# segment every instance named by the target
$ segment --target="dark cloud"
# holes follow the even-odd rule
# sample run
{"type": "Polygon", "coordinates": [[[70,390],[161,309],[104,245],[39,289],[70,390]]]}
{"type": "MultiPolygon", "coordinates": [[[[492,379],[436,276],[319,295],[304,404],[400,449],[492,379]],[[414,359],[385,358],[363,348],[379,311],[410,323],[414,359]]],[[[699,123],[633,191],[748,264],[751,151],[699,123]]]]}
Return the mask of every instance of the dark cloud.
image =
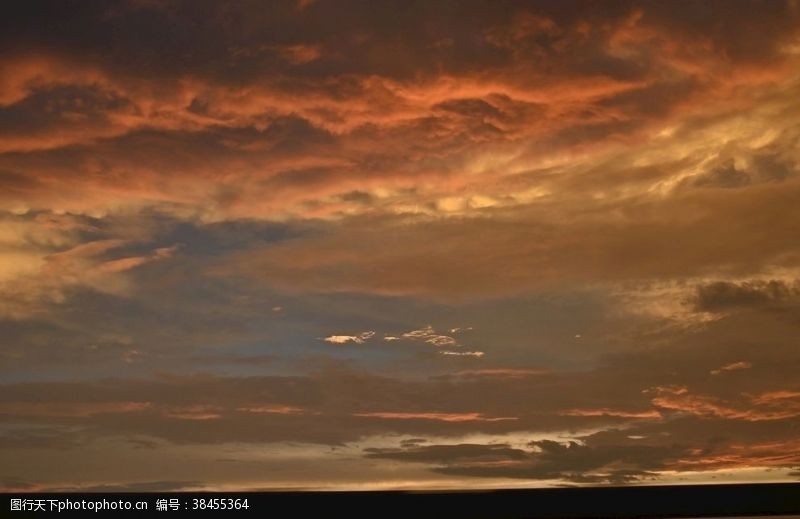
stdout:
{"type": "Polygon", "coordinates": [[[786,453],[795,449],[797,418],[776,422],[767,427],[744,421],[712,420],[695,418],[642,422],[623,429],[612,428],[570,441],[537,440],[530,442],[526,448],[513,448],[505,444],[403,445],[398,448],[368,449],[364,451],[366,457],[427,464],[433,471],[444,474],[477,477],[515,478],[537,480],[561,480],[584,484],[618,484],[660,479],[659,472],[668,467],[688,470],[746,467],[758,459],[761,464],[788,467],[797,461],[797,456],[786,453]],[[763,442],[764,434],[769,434],[770,442],[763,442]]]}
{"type": "Polygon", "coordinates": [[[583,445],[575,442],[561,443],[550,440],[541,440],[530,443],[531,450],[514,449],[502,444],[460,445],[434,445],[393,449],[372,449],[365,451],[367,457],[433,464],[437,465],[433,470],[443,474],[476,477],[489,477],[549,480],[557,479],[579,483],[627,483],[656,475],[652,470],[663,469],[670,460],[685,454],[686,449],[678,446],[670,448],[630,445],[597,447],[583,445]]]}
{"type": "Polygon", "coordinates": [[[697,187],[712,187],[733,188],[742,187],[750,184],[752,178],[748,174],[737,169],[732,160],[726,165],[715,168],[708,173],[694,180],[693,185],[697,187]]]}
{"type": "Polygon", "coordinates": [[[456,445],[433,445],[408,447],[401,449],[383,449],[379,448],[365,449],[365,456],[369,458],[378,458],[414,462],[441,463],[457,463],[466,461],[483,462],[492,462],[510,460],[518,460],[526,458],[526,451],[512,448],[506,444],[493,444],[489,445],[477,444],[458,444],[456,445]]]}
{"type": "Polygon", "coordinates": [[[681,184],[699,188],[742,188],[755,183],[768,182],[777,182],[785,180],[794,175],[796,171],[796,166],[777,155],[766,153],[747,156],[750,163],[747,168],[737,167],[735,159],[729,159],[725,162],[711,168],[708,172],[690,177],[684,180],[681,184]]]}
{"type": "Polygon", "coordinates": [[[763,281],[759,280],[739,283],[721,281],[698,286],[694,306],[697,311],[715,312],[740,309],[778,307],[795,304],[800,296],[800,287],[797,282],[788,282],[776,280],[763,281]]]}

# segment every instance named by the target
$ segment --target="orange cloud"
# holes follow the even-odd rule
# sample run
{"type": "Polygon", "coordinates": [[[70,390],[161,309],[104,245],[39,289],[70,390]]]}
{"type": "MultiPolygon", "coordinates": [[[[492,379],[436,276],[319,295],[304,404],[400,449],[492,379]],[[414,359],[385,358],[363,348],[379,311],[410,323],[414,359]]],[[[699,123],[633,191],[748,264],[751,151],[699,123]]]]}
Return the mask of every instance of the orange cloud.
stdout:
{"type": "MultiPolygon", "coordinates": [[[[5,81],[0,87],[0,101],[42,117],[37,127],[23,131],[19,124],[3,139],[4,151],[24,154],[0,160],[0,167],[26,175],[4,203],[42,209],[58,208],[81,212],[118,210],[121,205],[186,204],[192,217],[273,219],[362,213],[366,208],[336,198],[355,190],[391,192],[413,189],[430,200],[382,200],[419,208],[456,196],[480,207],[487,199],[503,205],[535,186],[520,186],[518,173],[537,169],[539,164],[570,158],[595,162],[622,144],[642,146],[663,130],[699,118],[752,109],[755,92],[771,92],[794,71],[792,55],[775,51],[768,61],[725,58],[726,35],[680,34],[639,9],[603,24],[563,22],[523,10],[502,23],[485,29],[486,44],[520,53],[508,63],[487,64],[485,69],[429,71],[410,79],[353,70],[319,76],[300,75],[290,68],[262,76],[254,69],[249,81],[233,83],[192,70],[179,71],[169,80],[117,73],[109,64],[88,62],[53,51],[12,55],[0,63],[5,81]],[[67,149],[86,157],[63,169],[43,151],[67,149]],[[283,135],[286,120],[302,121],[309,135],[283,135]],[[230,158],[207,160],[209,142],[230,158]],[[306,176],[302,171],[314,163],[335,165],[306,176]],[[503,175],[514,176],[515,189],[500,189],[503,175]],[[550,67],[530,67],[530,55],[538,55],[550,67]],[[70,194],[53,189],[69,177],[70,194]],[[32,104],[36,96],[55,98],[40,105],[32,104]],[[78,90],[59,94],[59,87],[78,90]],[[485,174],[476,177],[475,165],[485,174]],[[536,38],[551,40],[549,47],[536,38]]],[[[322,44],[299,43],[236,45],[230,49],[232,60],[259,60],[277,53],[293,67],[327,60],[322,44]]],[[[784,27],[773,37],[790,39],[784,27]]]]}
{"type": "Polygon", "coordinates": [[[371,412],[367,413],[355,413],[354,416],[388,419],[409,420],[430,420],[448,422],[470,422],[474,421],[487,422],[492,422],[514,420],[518,420],[518,417],[488,417],[480,413],[447,413],[425,412],[371,412]]]}
{"type": "Polygon", "coordinates": [[[644,419],[653,418],[659,419],[663,417],[657,410],[633,411],[618,410],[606,408],[602,408],[598,409],[569,409],[559,413],[568,416],[585,416],[589,417],[594,416],[603,416],[627,418],[640,418],[644,419]]]}
{"type": "Polygon", "coordinates": [[[210,420],[217,420],[222,418],[221,409],[213,406],[199,405],[192,405],[190,406],[181,406],[171,407],[163,411],[163,415],[170,418],[185,420],[197,420],[201,421],[210,420]]]}
{"type": "Polygon", "coordinates": [[[755,422],[759,421],[780,420],[800,416],[800,403],[792,396],[781,398],[764,397],[764,395],[749,398],[749,400],[736,405],[717,397],[691,394],[684,387],[677,390],[666,388],[661,388],[656,391],[660,394],[651,400],[652,404],[660,408],[682,412],[700,416],[715,416],[728,419],[743,420],[755,422]]]}
{"type": "Polygon", "coordinates": [[[288,414],[288,415],[299,414],[304,414],[308,412],[307,410],[299,407],[284,405],[251,405],[237,408],[237,411],[249,413],[288,414]]]}

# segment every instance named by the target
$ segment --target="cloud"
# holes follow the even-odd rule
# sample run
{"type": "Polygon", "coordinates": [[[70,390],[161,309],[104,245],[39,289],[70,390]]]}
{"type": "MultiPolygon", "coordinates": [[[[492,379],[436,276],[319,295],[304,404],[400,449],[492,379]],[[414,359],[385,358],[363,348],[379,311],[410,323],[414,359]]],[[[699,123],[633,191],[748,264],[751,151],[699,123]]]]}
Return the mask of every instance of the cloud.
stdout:
{"type": "Polygon", "coordinates": [[[750,308],[765,308],[784,305],[793,303],[800,295],[800,287],[797,282],[788,282],[780,280],[773,280],[767,281],[757,280],[738,283],[721,281],[698,286],[694,303],[696,311],[716,312],[750,308]]]}
{"type": "Polygon", "coordinates": [[[419,295],[451,299],[516,294],[532,290],[584,283],[610,283],[620,280],[654,280],[701,275],[716,268],[756,274],[773,265],[794,266],[789,221],[777,216],[789,210],[788,188],[770,187],[759,191],[754,197],[715,197],[700,194],[678,200],[642,201],[635,213],[617,219],[609,208],[584,209],[568,224],[546,224],[546,205],[497,218],[480,217],[467,220],[420,219],[402,216],[382,221],[349,221],[345,233],[332,228],[328,233],[262,250],[243,253],[217,272],[221,275],[240,275],[263,280],[286,291],[365,292],[389,295],[419,295]],[[710,232],[718,233],[720,246],[712,248],[703,237],[710,232]],[[521,226],[532,239],[521,243],[516,239],[521,226]],[[731,222],[723,229],[715,228],[718,217],[731,222]],[[736,216],[747,210],[754,220],[746,222],[736,216]],[[766,240],[761,230],[765,224],[772,228],[766,240]],[[483,251],[491,251],[492,262],[485,260],[483,251]],[[666,244],[677,253],[667,255],[666,244]]]}
{"type": "Polygon", "coordinates": [[[662,468],[664,459],[680,454],[681,449],[676,447],[671,449],[629,446],[603,447],[588,446],[575,442],[560,443],[550,440],[530,442],[530,450],[512,448],[506,444],[473,445],[469,444],[412,446],[396,449],[373,449],[366,451],[365,456],[373,458],[383,458],[411,462],[421,462],[438,465],[433,470],[443,474],[480,477],[518,478],[536,480],[562,480],[580,483],[628,483],[657,475],[650,470],[662,468]]]}
{"type": "Polygon", "coordinates": [[[413,340],[419,340],[438,347],[449,347],[458,346],[456,339],[450,336],[437,334],[431,325],[428,325],[423,328],[403,333],[401,337],[413,340]]]}
{"type": "Polygon", "coordinates": [[[748,369],[753,366],[751,363],[744,361],[737,361],[739,362],[730,363],[710,371],[710,374],[714,375],[718,375],[724,372],[740,370],[744,369],[748,369]]]}
{"type": "MultiPolygon", "coordinates": [[[[464,8],[476,16],[462,18],[443,35],[410,22],[416,16],[431,20],[452,20],[445,7],[416,7],[401,24],[386,8],[377,8],[366,18],[314,5],[307,10],[281,9],[268,18],[246,6],[225,9],[204,5],[204,18],[190,28],[179,20],[196,15],[194,6],[132,7],[123,2],[106,9],[86,8],[79,18],[46,35],[32,12],[22,22],[6,26],[6,39],[16,39],[15,52],[3,60],[4,82],[0,91],[8,133],[6,153],[0,162],[14,187],[3,203],[42,209],[54,204],[76,212],[113,211],[126,205],[183,204],[208,218],[336,216],[368,212],[388,204],[391,211],[431,207],[477,209],[514,203],[514,198],[539,188],[536,182],[523,186],[525,173],[568,153],[576,159],[586,150],[598,152],[589,163],[598,161],[619,138],[637,144],[637,140],[692,113],[724,114],[791,75],[793,55],[782,50],[796,35],[795,13],[783,4],[760,9],[758,21],[718,8],[732,28],[771,27],[770,37],[748,44],[759,51],[749,55],[727,31],[705,32],[654,6],[622,6],[606,14],[591,10],[579,18],[554,8],[496,10],[476,2],[464,8]],[[353,37],[342,39],[319,21],[334,15],[353,37]],[[52,186],[67,177],[73,182],[70,192],[56,193],[52,186]],[[149,29],[156,36],[145,45],[131,33],[149,29]],[[370,203],[346,198],[354,190],[371,196],[370,203]],[[505,170],[513,187],[495,178],[505,170]],[[161,182],[161,171],[169,171],[170,182],[161,182]],[[114,36],[114,49],[102,43],[114,36]],[[252,32],[237,30],[234,26],[252,27],[252,32]]],[[[788,172],[795,162],[781,150],[774,158],[788,172]]]]}
{"type": "Polygon", "coordinates": [[[335,344],[344,344],[348,343],[363,344],[367,340],[371,338],[375,335],[375,331],[367,331],[361,333],[357,335],[333,335],[323,338],[324,341],[335,344]]]}
{"type": "Polygon", "coordinates": [[[6,492],[19,492],[34,491],[41,490],[41,487],[33,483],[18,479],[14,478],[7,478],[0,482],[0,487],[6,492]]]}
{"type": "Polygon", "coordinates": [[[423,446],[413,445],[400,449],[394,449],[388,448],[384,449],[372,448],[365,451],[365,457],[391,459],[404,461],[427,462],[441,462],[446,463],[464,460],[493,461],[499,461],[511,459],[523,459],[526,455],[525,451],[512,448],[507,444],[493,444],[489,445],[475,444],[455,444],[451,445],[427,445],[423,446]]]}
{"type": "Polygon", "coordinates": [[[792,426],[800,416],[796,397],[800,389],[790,381],[797,360],[791,349],[777,356],[775,347],[765,348],[763,340],[753,342],[746,350],[732,348],[724,339],[723,331],[747,341],[738,324],[762,337],[764,327],[741,322],[742,318],[722,318],[681,344],[671,343],[660,349],[618,355],[590,371],[493,367],[412,378],[338,369],[293,376],[260,375],[254,376],[165,375],[158,378],[4,384],[0,406],[6,425],[0,433],[0,445],[79,452],[115,438],[130,438],[205,449],[232,442],[264,446],[283,441],[341,446],[376,438],[412,436],[429,440],[423,446],[458,445],[459,439],[474,433],[497,438],[526,436],[536,443],[538,434],[568,434],[577,444],[508,445],[518,452],[502,457],[503,450],[493,447],[469,456],[496,456],[496,461],[468,459],[456,449],[435,454],[412,450],[422,445],[376,446],[377,451],[364,451],[372,459],[412,460],[442,477],[553,480],[588,484],[632,482],[663,475],[670,471],[721,470],[751,466],[784,467],[798,464],[792,453],[792,426]],[[710,367],[737,363],[736,358],[753,359],[747,376],[731,386],[723,377],[708,377],[710,367]]]}
{"type": "Polygon", "coordinates": [[[209,355],[207,356],[199,356],[189,359],[191,361],[198,364],[224,365],[227,364],[231,365],[266,366],[271,364],[276,361],[275,357],[270,355],[244,356],[209,355]]]}
{"type": "Polygon", "coordinates": [[[265,413],[288,414],[303,414],[307,412],[305,409],[297,407],[284,405],[259,405],[239,408],[236,410],[250,413],[265,413]]]}
{"type": "Polygon", "coordinates": [[[655,410],[635,411],[616,410],[614,409],[603,408],[599,409],[569,409],[562,412],[562,414],[570,416],[604,416],[628,418],[658,419],[661,418],[661,413],[655,410]]]}
{"type": "Polygon", "coordinates": [[[659,408],[702,416],[714,416],[752,421],[773,420],[780,420],[800,416],[800,403],[793,397],[789,396],[786,400],[780,399],[774,401],[755,398],[751,398],[749,403],[735,404],[714,396],[690,394],[685,387],[667,388],[662,387],[652,390],[657,394],[652,400],[653,405],[659,408]]]}
{"type": "Polygon", "coordinates": [[[460,378],[482,378],[486,377],[491,378],[523,378],[531,376],[542,375],[548,373],[546,369],[523,368],[485,368],[487,369],[469,370],[461,370],[454,375],[460,378]]]}
{"type": "Polygon", "coordinates": [[[355,416],[407,420],[435,420],[447,422],[463,422],[482,421],[489,422],[511,420],[516,420],[516,417],[488,417],[478,413],[441,413],[421,412],[417,413],[395,412],[373,412],[369,413],[356,413],[355,416]]]}
{"type": "Polygon", "coordinates": [[[59,487],[52,487],[40,488],[39,491],[52,492],[82,492],[105,493],[118,493],[122,492],[129,493],[170,492],[190,491],[204,486],[201,482],[195,481],[147,481],[145,482],[140,482],[121,484],[111,484],[59,487]]]}
{"type": "Polygon", "coordinates": [[[50,215],[43,213],[32,216],[17,217],[5,214],[5,239],[7,252],[0,254],[0,315],[8,317],[24,317],[43,313],[47,306],[64,302],[70,293],[79,290],[88,290],[111,295],[123,296],[131,293],[133,288],[129,272],[150,263],[170,259],[178,248],[177,245],[158,247],[135,254],[125,251],[136,245],[131,239],[107,238],[80,240],[81,235],[96,233],[95,222],[70,215],[50,215]]]}

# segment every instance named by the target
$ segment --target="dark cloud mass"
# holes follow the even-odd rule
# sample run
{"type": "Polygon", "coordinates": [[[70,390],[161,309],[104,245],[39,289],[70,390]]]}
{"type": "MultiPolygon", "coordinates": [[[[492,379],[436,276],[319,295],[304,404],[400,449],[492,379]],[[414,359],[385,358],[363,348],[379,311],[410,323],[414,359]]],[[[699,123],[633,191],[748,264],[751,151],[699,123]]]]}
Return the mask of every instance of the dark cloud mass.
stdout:
{"type": "Polygon", "coordinates": [[[800,285],[797,281],[791,283],[775,280],[768,281],[752,281],[739,283],[725,282],[715,282],[697,287],[695,307],[701,311],[723,311],[731,309],[754,307],[778,307],[786,305],[796,305],[800,300],[800,285]]]}
{"type": "Polygon", "coordinates": [[[282,1],[11,1],[0,18],[0,489],[123,491],[306,488],[430,488],[790,480],[798,474],[799,358],[795,339],[800,329],[800,81],[800,6],[793,0],[636,1],[282,1]]]}
{"type": "Polygon", "coordinates": [[[629,445],[602,449],[584,446],[576,442],[560,443],[551,440],[531,441],[532,450],[528,451],[493,445],[457,445],[420,447],[413,450],[372,452],[368,456],[411,461],[443,462],[447,465],[434,468],[437,472],[450,475],[502,477],[541,480],[563,480],[578,483],[628,483],[657,474],[640,469],[643,465],[663,470],[665,461],[679,457],[682,453],[680,448],[663,448],[629,445]]]}

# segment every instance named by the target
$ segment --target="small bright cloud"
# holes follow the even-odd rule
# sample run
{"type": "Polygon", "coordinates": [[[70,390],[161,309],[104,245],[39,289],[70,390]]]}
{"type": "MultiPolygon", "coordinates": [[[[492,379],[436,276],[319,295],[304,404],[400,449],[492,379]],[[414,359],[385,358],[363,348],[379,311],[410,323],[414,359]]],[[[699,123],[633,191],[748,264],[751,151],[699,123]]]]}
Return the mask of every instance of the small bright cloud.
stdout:
{"type": "Polygon", "coordinates": [[[751,367],[751,363],[744,361],[740,361],[725,365],[717,369],[711,370],[710,374],[714,375],[718,375],[724,372],[740,370],[747,369],[751,367]]]}
{"type": "Polygon", "coordinates": [[[350,343],[363,344],[367,340],[371,338],[375,335],[375,331],[366,331],[356,335],[332,335],[324,338],[323,340],[326,342],[336,344],[345,344],[350,343]]]}
{"type": "Polygon", "coordinates": [[[438,347],[442,347],[447,346],[451,347],[458,346],[456,339],[450,336],[438,334],[432,326],[428,325],[423,328],[404,333],[401,337],[414,340],[420,340],[438,347]]]}

